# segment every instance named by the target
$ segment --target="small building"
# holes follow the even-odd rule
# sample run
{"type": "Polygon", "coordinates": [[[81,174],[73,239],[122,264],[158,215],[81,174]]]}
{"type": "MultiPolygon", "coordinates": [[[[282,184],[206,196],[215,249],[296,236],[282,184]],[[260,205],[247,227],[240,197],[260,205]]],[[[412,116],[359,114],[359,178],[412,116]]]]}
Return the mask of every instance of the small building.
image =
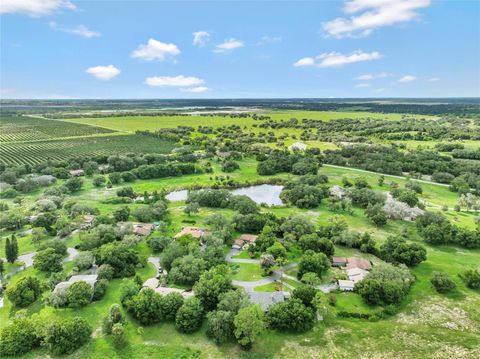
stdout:
{"type": "Polygon", "coordinates": [[[255,243],[256,240],[258,236],[250,234],[242,234],[234,243],[232,246],[233,249],[240,249],[244,248],[249,245],[255,243]]]}
{"type": "Polygon", "coordinates": [[[253,304],[259,304],[265,312],[267,311],[269,306],[273,304],[283,302],[290,298],[290,292],[278,291],[276,292],[248,292],[250,300],[253,304]]]}
{"type": "Polygon", "coordinates": [[[71,170],[70,169],[69,174],[74,177],[84,176],[85,174],[84,170],[83,169],[79,169],[77,170],[71,170]]]}
{"type": "Polygon", "coordinates": [[[340,199],[344,197],[345,196],[345,192],[344,189],[337,185],[336,185],[330,188],[330,195],[333,197],[339,198],[340,199]]]}
{"type": "Polygon", "coordinates": [[[183,227],[181,231],[174,236],[174,238],[178,238],[182,236],[189,235],[197,239],[201,239],[204,235],[208,233],[208,230],[203,228],[193,227],[183,227]]]}
{"type": "Polygon", "coordinates": [[[332,259],[332,266],[335,267],[345,267],[347,263],[347,259],[348,258],[344,257],[333,256],[332,259]]]}
{"type": "Polygon", "coordinates": [[[154,288],[154,291],[159,294],[163,296],[167,295],[171,293],[178,293],[184,298],[186,298],[194,296],[194,293],[191,291],[187,291],[182,289],[169,287],[156,287],[158,288],[154,288]]]}
{"type": "Polygon", "coordinates": [[[367,276],[369,272],[360,268],[354,268],[346,270],[349,280],[353,281],[355,284],[361,281],[367,276]]]}
{"type": "Polygon", "coordinates": [[[365,270],[370,270],[372,267],[372,263],[368,260],[362,258],[354,257],[349,257],[347,260],[347,266],[346,264],[347,269],[359,268],[365,270]]]}
{"type": "Polygon", "coordinates": [[[304,151],[307,149],[307,145],[304,143],[300,142],[296,142],[289,146],[290,151],[291,150],[295,150],[304,151]]]}
{"type": "Polygon", "coordinates": [[[90,274],[92,275],[75,275],[71,277],[68,281],[58,283],[55,287],[54,292],[56,292],[60,290],[69,288],[72,284],[76,282],[83,281],[87,283],[94,289],[96,283],[98,279],[98,275],[94,274],[90,274]]]}
{"type": "Polygon", "coordinates": [[[82,226],[80,227],[84,228],[88,228],[91,227],[95,219],[95,216],[93,215],[84,215],[83,220],[84,220],[82,226]]]}
{"type": "Polygon", "coordinates": [[[139,235],[143,236],[147,236],[154,230],[155,226],[154,224],[148,223],[134,223],[133,226],[133,233],[139,235]]]}
{"type": "Polygon", "coordinates": [[[355,284],[353,281],[349,280],[338,280],[339,289],[343,291],[353,291],[354,289],[355,284]]]}

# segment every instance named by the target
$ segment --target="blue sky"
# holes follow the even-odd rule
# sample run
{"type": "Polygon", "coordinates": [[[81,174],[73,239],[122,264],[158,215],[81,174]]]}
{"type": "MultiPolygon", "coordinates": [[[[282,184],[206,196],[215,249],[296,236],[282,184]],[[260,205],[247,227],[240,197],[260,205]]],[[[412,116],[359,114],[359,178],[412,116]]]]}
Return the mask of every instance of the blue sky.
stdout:
{"type": "Polygon", "coordinates": [[[259,98],[288,97],[461,97],[480,96],[480,1],[380,0],[316,1],[213,1],[170,1],[1,0],[1,98],[259,98]]]}

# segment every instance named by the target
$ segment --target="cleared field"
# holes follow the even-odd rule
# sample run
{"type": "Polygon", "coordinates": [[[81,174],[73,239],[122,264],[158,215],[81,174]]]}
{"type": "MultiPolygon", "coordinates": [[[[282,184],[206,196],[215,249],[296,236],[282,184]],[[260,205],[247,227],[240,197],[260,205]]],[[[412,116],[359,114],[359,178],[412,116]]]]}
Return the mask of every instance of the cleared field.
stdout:
{"type": "MultiPolygon", "coordinates": [[[[217,127],[233,125],[237,125],[251,127],[255,124],[259,124],[262,122],[251,118],[243,118],[213,115],[211,116],[137,116],[115,117],[95,118],[81,118],[64,120],[70,122],[104,127],[121,131],[134,132],[137,130],[156,130],[162,128],[171,128],[179,126],[187,126],[198,127],[199,125],[217,127]]],[[[423,115],[419,116],[396,114],[385,114],[365,112],[339,112],[327,111],[323,112],[315,111],[279,111],[260,113],[258,114],[268,116],[275,120],[287,120],[291,118],[304,119],[331,120],[349,118],[367,118],[397,120],[404,118],[419,118],[432,119],[435,117],[423,115]]],[[[264,129],[258,129],[259,131],[264,129]]]]}
{"type": "Polygon", "coordinates": [[[2,116],[0,119],[0,143],[24,141],[28,141],[69,137],[86,136],[111,133],[115,132],[114,130],[74,123],[69,123],[61,121],[21,116],[2,116]]]}
{"type": "Polygon", "coordinates": [[[174,144],[168,141],[146,136],[134,135],[119,135],[114,136],[88,137],[65,139],[3,144],[0,147],[0,162],[6,164],[27,164],[34,165],[49,160],[61,160],[99,155],[124,154],[128,152],[149,153],[168,153],[174,148],[174,144]]]}

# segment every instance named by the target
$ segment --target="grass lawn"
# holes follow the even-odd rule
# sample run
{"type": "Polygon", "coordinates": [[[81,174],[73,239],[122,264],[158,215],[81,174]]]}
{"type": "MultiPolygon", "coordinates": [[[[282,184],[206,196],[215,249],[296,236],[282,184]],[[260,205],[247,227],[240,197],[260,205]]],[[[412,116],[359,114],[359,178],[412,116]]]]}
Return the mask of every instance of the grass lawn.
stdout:
{"type": "Polygon", "coordinates": [[[262,271],[259,264],[241,263],[229,263],[233,270],[233,274],[232,279],[242,281],[256,281],[262,279],[262,271]]]}

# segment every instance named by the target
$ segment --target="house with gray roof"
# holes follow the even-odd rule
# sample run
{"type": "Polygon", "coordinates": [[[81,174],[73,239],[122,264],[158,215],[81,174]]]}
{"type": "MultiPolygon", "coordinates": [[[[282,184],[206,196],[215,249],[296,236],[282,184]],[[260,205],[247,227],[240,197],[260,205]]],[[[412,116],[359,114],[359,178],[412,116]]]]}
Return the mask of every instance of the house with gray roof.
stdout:
{"type": "Polygon", "coordinates": [[[250,300],[253,304],[259,304],[265,312],[267,311],[269,306],[273,304],[283,302],[290,298],[290,292],[279,291],[277,292],[248,292],[250,300]]]}

